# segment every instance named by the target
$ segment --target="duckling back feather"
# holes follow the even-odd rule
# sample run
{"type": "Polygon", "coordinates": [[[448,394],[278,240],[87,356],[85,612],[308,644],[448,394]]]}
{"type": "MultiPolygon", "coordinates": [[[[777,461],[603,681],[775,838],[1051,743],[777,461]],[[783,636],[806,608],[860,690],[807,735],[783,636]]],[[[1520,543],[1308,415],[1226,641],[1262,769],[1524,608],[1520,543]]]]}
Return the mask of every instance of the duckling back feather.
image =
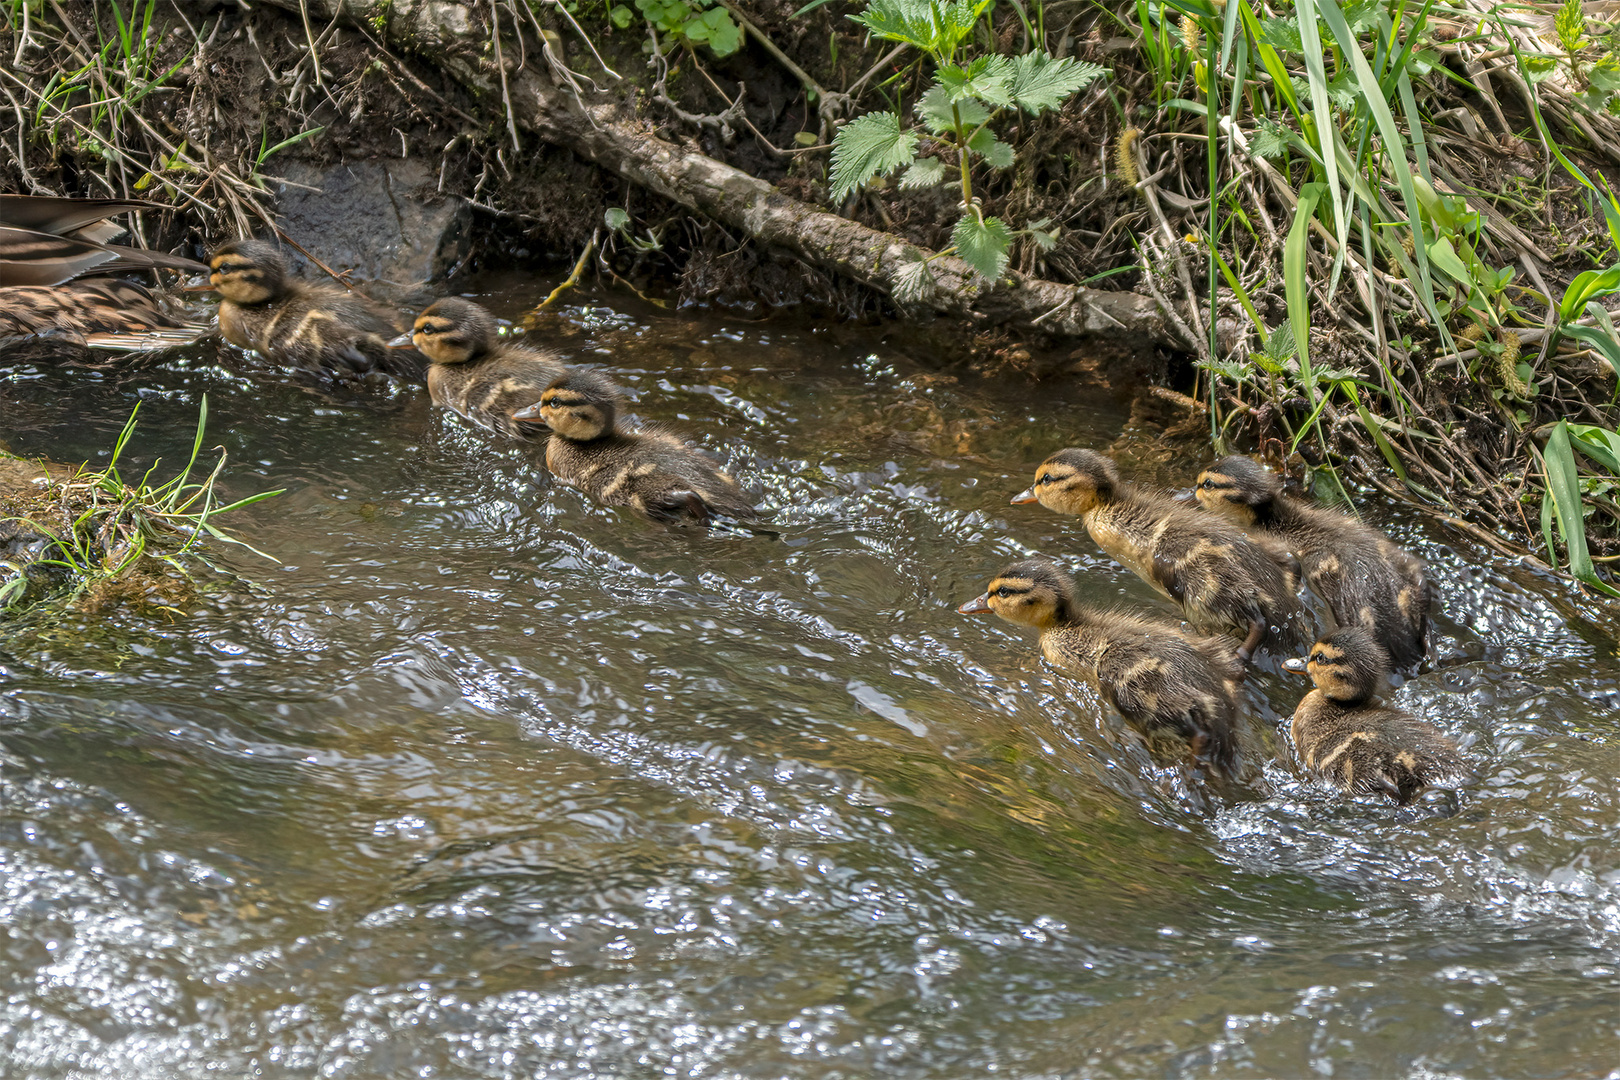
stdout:
{"type": "Polygon", "coordinates": [[[1284,496],[1280,479],[1270,470],[1238,454],[1220,460],[1199,476],[1195,490],[1200,502],[1213,511],[1248,526],[1256,535],[1275,538],[1297,553],[1302,574],[1330,610],[1338,626],[1361,626],[1372,630],[1398,670],[1414,668],[1426,655],[1432,594],[1424,564],[1379,531],[1343,514],[1284,496]]]}

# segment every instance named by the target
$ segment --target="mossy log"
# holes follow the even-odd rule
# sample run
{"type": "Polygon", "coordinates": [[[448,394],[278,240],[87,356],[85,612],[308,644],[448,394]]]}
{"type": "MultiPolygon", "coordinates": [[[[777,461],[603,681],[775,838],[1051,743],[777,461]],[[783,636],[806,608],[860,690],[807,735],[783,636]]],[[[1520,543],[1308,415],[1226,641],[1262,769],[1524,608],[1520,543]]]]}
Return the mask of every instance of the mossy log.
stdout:
{"type": "MultiPolygon", "coordinates": [[[[488,28],[474,23],[469,6],[438,0],[307,0],[310,13],[382,29],[387,43],[439,68],[504,113],[507,100],[517,127],[572,151],[635,184],[741,232],[760,243],[788,250],[819,269],[851,279],[892,296],[903,269],[928,258],[936,286],[908,309],[920,315],[936,314],[1058,338],[1082,338],[1110,351],[1138,353],[1158,345],[1184,349],[1152,299],[1130,292],[1100,291],[1012,273],[992,288],[959,259],[939,257],[893,234],[879,231],[789,197],[772,185],[696,151],[659,138],[649,124],[631,115],[621,102],[605,94],[578,94],[549,80],[531,47],[529,65],[512,71],[516,46],[503,50],[508,66],[505,82],[487,54],[488,28]]],[[[299,13],[304,6],[297,0],[270,0],[290,12],[299,13]]]]}

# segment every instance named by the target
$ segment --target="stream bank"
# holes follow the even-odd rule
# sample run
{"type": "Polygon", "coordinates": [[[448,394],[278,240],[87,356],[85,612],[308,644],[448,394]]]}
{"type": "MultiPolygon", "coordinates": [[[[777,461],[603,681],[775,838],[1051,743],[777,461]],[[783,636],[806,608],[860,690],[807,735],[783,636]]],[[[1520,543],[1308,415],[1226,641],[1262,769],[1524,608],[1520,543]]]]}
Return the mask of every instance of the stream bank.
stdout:
{"type": "MultiPolygon", "coordinates": [[[[985,170],[974,187],[984,213],[1045,225],[1017,234],[1006,273],[994,286],[948,254],[953,194],[880,177],[832,205],[827,140],[889,97],[909,117],[935,73],[919,52],[895,51],[848,18],[863,5],[692,4],[741,34],[724,48],[608,5],[572,13],[503,1],[490,8],[421,0],[179,8],[153,0],[139,34],[119,31],[94,4],[66,4],[28,28],[10,17],[7,44],[23,59],[11,89],[41,109],[0,115],[0,136],[21,148],[5,180],[23,189],[165,191],[187,210],[149,228],[160,244],[209,242],[274,225],[277,171],[410,160],[436,200],[472,213],[473,239],[437,264],[498,267],[537,255],[587,267],[601,283],[673,303],[728,301],[756,311],[803,303],[932,334],[946,362],[1022,373],[1099,372],[1117,386],[1148,378],[1184,395],[1215,442],[1260,452],[1338,498],[1357,480],[1484,531],[1601,589],[1620,544],[1614,381],[1620,346],[1605,328],[1604,170],[1620,159],[1620,133],[1584,73],[1609,63],[1598,25],[1560,56],[1535,50],[1552,27],[1501,23],[1498,12],[1429,14],[1386,42],[1370,8],[1350,28],[1369,57],[1411,65],[1381,77],[1413,94],[1406,136],[1372,105],[1364,71],[1342,52],[1328,88],[1288,26],[1292,11],[1235,30],[1197,0],[1143,28],[1132,13],[1065,1],[1036,6],[1039,27],[1007,6],[975,23],[969,47],[992,59],[1046,53],[1109,70],[1057,110],[1000,125],[1018,167],[985,170]],[[1195,55],[1220,34],[1254,65],[1266,57],[1265,76],[1224,90],[1195,55]],[[89,125],[61,104],[95,89],[123,96],[89,125]],[[1322,164],[1344,153],[1367,181],[1358,188],[1322,164]],[[1506,50],[1523,70],[1481,74],[1480,61],[1506,50]],[[115,64],[90,61],[89,41],[116,41],[115,64]],[[75,81],[48,96],[49,72],[72,69],[75,81]],[[918,267],[931,268],[932,289],[909,290],[918,267]]],[[[1323,4],[1323,41],[1342,11],[1323,4]]]]}

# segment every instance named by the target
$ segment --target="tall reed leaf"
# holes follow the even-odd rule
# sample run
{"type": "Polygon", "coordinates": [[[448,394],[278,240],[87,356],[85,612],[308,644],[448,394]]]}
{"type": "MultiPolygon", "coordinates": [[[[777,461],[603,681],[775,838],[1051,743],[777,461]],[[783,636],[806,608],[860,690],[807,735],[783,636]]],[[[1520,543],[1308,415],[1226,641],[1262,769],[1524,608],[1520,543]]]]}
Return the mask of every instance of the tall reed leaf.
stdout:
{"type": "Polygon", "coordinates": [[[1314,402],[1314,379],[1310,377],[1309,348],[1310,323],[1307,250],[1310,223],[1325,188],[1321,183],[1309,183],[1302,189],[1284,250],[1285,295],[1298,358],[1308,397],[1314,402]]]}
{"type": "MultiPolygon", "coordinates": [[[[1296,21],[1300,33],[1311,98],[1312,113],[1315,120],[1317,148],[1323,163],[1340,255],[1348,246],[1349,206],[1342,192],[1334,143],[1336,127],[1327,88],[1328,81],[1323,60],[1323,48],[1318,31],[1316,0],[1299,0],[1296,9],[1296,21]]],[[[1336,27],[1334,31],[1344,52],[1359,55],[1359,48],[1355,39],[1346,33],[1341,36],[1336,27]]],[[[1323,0],[1324,6],[1333,6],[1333,0],[1323,0]]]]}
{"type": "Polygon", "coordinates": [[[1578,473],[1571,446],[1567,421],[1561,420],[1553,429],[1543,454],[1547,473],[1547,491],[1553,502],[1554,517],[1565,543],[1570,574],[1608,596],[1620,597],[1620,593],[1598,577],[1587,547],[1578,473]]]}
{"type": "Polygon", "coordinates": [[[1407,141],[1396,124],[1379,81],[1369,65],[1336,0],[1320,0],[1321,15],[1351,64],[1364,107],[1372,116],[1377,126],[1392,169],[1400,186],[1416,251],[1422,294],[1430,309],[1430,317],[1436,319],[1442,334],[1446,332],[1435,302],[1427,254],[1419,241],[1422,236],[1419,219],[1419,206],[1406,153],[1407,141]]]}

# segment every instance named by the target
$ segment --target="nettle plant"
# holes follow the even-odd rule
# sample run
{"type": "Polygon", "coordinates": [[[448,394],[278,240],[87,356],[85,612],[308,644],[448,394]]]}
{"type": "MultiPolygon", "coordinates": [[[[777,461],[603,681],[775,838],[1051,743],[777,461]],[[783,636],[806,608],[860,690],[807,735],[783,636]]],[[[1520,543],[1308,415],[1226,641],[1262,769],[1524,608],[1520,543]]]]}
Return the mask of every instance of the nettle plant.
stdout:
{"type": "MultiPolygon", "coordinates": [[[[1015,231],[1003,220],[986,216],[973,191],[973,164],[980,161],[998,170],[1015,164],[1014,147],[1000,140],[991,125],[1008,110],[1019,109],[1033,115],[1058,108],[1107,69],[1036,50],[1017,57],[986,55],[967,60],[964,45],[993,0],[872,0],[861,14],[850,16],[877,37],[908,44],[928,54],[935,66],[934,81],[915,106],[916,125],[906,123],[899,112],[870,112],[843,126],[835,136],[831,160],[833,198],[838,202],[873,179],[906,168],[898,183],[903,188],[931,187],[946,181],[949,157],[955,157],[964,213],[953,229],[952,246],[938,255],[955,253],[990,283],[1002,277],[1015,231]]],[[[933,284],[925,261],[905,270],[896,290],[896,300],[919,299],[933,284]]],[[[1044,220],[1032,224],[1024,231],[1046,251],[1056,244],[1057,232],[1044,220]]]]}

